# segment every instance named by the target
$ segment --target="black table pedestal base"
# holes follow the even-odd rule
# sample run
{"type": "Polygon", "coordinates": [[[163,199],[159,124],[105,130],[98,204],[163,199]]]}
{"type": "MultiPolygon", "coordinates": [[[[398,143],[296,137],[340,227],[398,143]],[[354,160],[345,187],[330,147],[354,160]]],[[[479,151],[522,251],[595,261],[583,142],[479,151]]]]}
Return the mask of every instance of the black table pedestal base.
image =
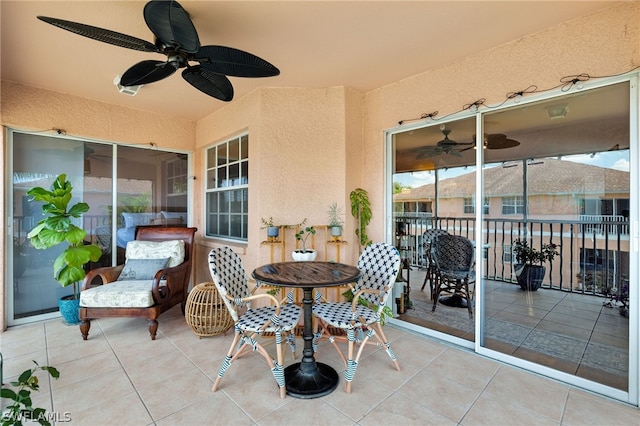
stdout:
{"type": "Polygon", "coordinates": [[[467,303],[466,299],[458,295],[452,295],[454,296],[441,297],[438,302],[446,306],[452,307],[463,308],[467,308],[467,303]]]}
{"type": "Polygon", "coordinates": [[[287,394],[291,396],[303,399],[310,399],[324,396],[334,391],[339,383],[339,377],[337,372],[329,365],[317,362],[313,362],[317,365],[317,369],[303,363],[297,363],[286,367],[284,371],[287,394]],[[303,371],[307,369],[311,371],[303,371]]]}

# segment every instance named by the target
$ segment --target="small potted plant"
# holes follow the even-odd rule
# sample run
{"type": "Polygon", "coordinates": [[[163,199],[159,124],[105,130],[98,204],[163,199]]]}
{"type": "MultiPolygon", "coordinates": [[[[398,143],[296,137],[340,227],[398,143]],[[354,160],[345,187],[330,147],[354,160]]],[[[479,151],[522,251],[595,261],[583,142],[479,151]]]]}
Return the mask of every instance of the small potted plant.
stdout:
{"type": "Polygon", "coordinates": [[[274,224],[274,221],[272,217],[267,218],[269,219],[261,218],[262,225],[261,229],[267,229],[267,233],[268,241],[276,241],[279,236],[279,232],[280,228],[279,226],[274,224]]]}
{"type": "Polygon", "coordinates": [[[307,249],[306,245],[308,238],[316,233],[316,229],[312,226],[308,226],[299,228],[295,235],[296,240],[301,242],[302,248],[294,250],[292,254],[292,258],[296,261],[311,261],[315,260],[317,253],[314,249],[307,249]]]}
{"type": "Polygon", "coordinates": [[[543,263],[547,261],[551,262],[558,253],[556,244],[552,243],[543,243],[540,250],[529,245],[526,240],[516,239],[513,245],[513,253],[516,258],[516,263],[514,266],[514,270],[518,283],[523,290],[527,291],[535,291],[539,288],[546,273],[546,269],[543,263]]]}
{"type": "Polygon", "coordinates": [[[48,249],[66,242],[67,247],[55,260],[53,266],[53,277],[63,288],[73,284],[73,294],[62,297],[59,301],[60,312],[67,324],[79,323],[78,313],[79,299],[77,283],[83,280],[86,274],[83,266],[90,261],[97,262],[103,253],[97,245],[84,243],[86,231],[72,223],[72,218],[81,218],[89,209],[88,203],[80,202],[69,207],[72,197],[73,186],[66,178],[66,174],[60,174],[53,182],[50,190],[39,187],[31,188],[26,194],[31,197],[31,201],[41,202],[44,217],[27,235],[34,248],[40,250],[48,249]]]}
{"type": "Polygon", "coordinates": [[[341,218],[342,212],[342,208],[339,207],[337,203],[334,203],[329,206],[328,215],[329,223],[328,227],[330,231],[330,234],[334,240],[338,241],[342,234],[342,230],[343,222],[341,218]]]}

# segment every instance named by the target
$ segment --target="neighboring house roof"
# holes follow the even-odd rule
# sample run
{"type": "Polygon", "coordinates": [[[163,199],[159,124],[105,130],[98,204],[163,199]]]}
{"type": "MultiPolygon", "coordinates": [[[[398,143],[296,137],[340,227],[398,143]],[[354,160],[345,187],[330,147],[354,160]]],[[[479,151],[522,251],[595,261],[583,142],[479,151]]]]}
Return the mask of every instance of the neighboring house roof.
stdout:
{"type": "MultiPolygon", "coordinates": [[[[549,158],[542,160],[536,161],[528,167],[528,195],[553,194],[557,195],[570,194],[597,194],[628,193],[630,189],[629,172],[549,158]]],[[[484,176],[485,196],[490,197],[497,197],[521,195],[523,191],[522,172],[522,162],[511,162],[504,166],[484,169],[484,176]]],[[[457,198],[472,197],[475,193],[475,171],[457,177],[440,180],[438,186],[438,198],[457,198]]],[[[435,198],[435,184],[429,184],[410,189],[394,195],[395,202],[431,199],[435,198]]]]}

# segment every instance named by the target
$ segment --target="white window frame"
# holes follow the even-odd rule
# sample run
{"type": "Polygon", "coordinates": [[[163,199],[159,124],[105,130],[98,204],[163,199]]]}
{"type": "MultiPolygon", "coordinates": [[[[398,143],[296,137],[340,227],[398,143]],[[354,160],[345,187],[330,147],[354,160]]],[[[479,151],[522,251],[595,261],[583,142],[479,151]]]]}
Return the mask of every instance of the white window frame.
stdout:
{"type": "Polygon", "coordinates": [[[247,242],[248,237],[249,147],[249,133],[244,133],[240,135],[218,143],[206,149],[205,154],[205,217],[205,233],[207,237],[247,242]]]}

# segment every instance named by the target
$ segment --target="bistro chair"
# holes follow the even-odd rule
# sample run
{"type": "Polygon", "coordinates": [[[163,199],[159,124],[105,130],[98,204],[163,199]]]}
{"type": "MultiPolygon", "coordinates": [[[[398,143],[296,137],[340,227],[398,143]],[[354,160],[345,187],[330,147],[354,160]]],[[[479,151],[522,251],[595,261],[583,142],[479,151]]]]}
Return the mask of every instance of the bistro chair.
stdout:
{"type": "Polygon", "coordinates": [[[465,299],[470,318],[473,318],[472,302],[474,293],[470,290],[470,285],[475,284],[474,259],[475,250],[472,241],[465,237],[456,235],[442,234],[435,238],[432,243],[431,252],[433,264],[433,275],[435,283],[433,295],[433,307],[431,311],[435,311],[441,292],[449,293],[454,300],[465,299]]]}
{"type": "MultiPolygon", "coordinates": [[[[334,302],[316,303],[313,307],[313,313],[318,320],[318,331],[314,337],[314,345],[319,339],[327,338],[333,345],[342,359],[346,369],[345,374],[346,385],[345,389],[346,393],[351,393],[351,383],[355,375],[358,364],[364,348],[368,344],[376,344],[385,348],[397,371],[400,369],[395,354],[382,330],[381,321],[382,312],[399,272],[400,264],[400,254],[394,246],[384,243],[376,243],[366,247],[358,259],[357,266],[362,275],[351,289],[354,296],[352,302],[334,302]],[[346,359],[336,342],[340,340],[345,341],[344,332],[349,346],[346,359]],[[377,343],[368,341],[373,336],[377,338],[377,343]],[[356,355],[356,344],[358,350],[356,355]]],[[[320,301],[320,293],[317,293],[316,302],[320,301]]]]}
{"type": "Polygon", "coordinates": [[[295,328],[298,324],[302,309],[292,303],[293,299],[292,293],[289,294],[286,303],[269,294],[253,294],[257,288],[249,292],[248,279],[240,257],[228,247],[213,248],[209,254],[209,266],[212,279],[234,322],[235,335],[228,352],[220,368],[212,389],[216,392],[225,373],[235,360],[244,354],[251,351],[257,352],[264,357],[275,378],[280,391],[281,399],[286,396],[284,373],[284,357],[282,345],[283,339],[288,343],[295,358],[295,328]],[[272,357],[257,339],[266,333],[275,335],[276,359],[272,357]],[[260,299],[273,303],[273,305],[255,308],[251,308],[251,302],[260,299]]]}
{"type": "Polygon", "coordinates": [[[424,281],[420,291],[424,291],[428,279],[430,287],[430,294],[431,300],[433,300],[434,294],[434,279],[433,275],[434,273],[433,262],[431,258],[431,248],[433,241],[436,237],[440,235],[447,234],[448,232],[444,230],[440,229],[429,229],[423,233],[423,246],[425,253],[424,255],[426,267],[426,273],[424,281]]]}

